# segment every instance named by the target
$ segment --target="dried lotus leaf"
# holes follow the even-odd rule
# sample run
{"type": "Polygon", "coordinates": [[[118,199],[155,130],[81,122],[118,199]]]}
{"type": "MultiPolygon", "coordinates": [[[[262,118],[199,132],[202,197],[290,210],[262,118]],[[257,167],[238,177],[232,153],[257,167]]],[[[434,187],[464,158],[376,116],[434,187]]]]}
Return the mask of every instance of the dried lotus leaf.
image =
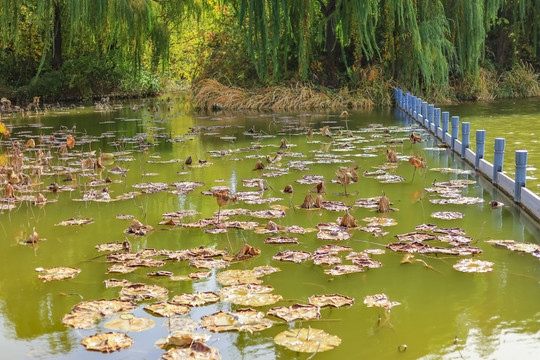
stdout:
{"type": "Polygon", "coordinates": [[[124,331],[133,331],[137,332],[149,329],[155,326],[156,322],[149,318],[139,317],[134,317],[130,319],[124,319],[120,317],[103,324],[106,329],[124,331]]]}
{"type": "Polygon", "coordinates": [[[313,305],[308,305],[297,304],[287,307],[279,307],[268,310],[267,315],[275,316],[289,322],[297,320],[309,320],[316,319],[320,318],[320,307],[313,305]]]}
{"type": "Polygon", "coordinates": [[[358,265],[363,267],[374,268],[378,268],[382,267],[382,263],[379,261],[374,260],[368,257],[357,257],[359,258],[355,258],[352,260],[353,264],[358,265]]]}
{"type": "Polygon", "coordinates": [[[219,292],[221,301],[231,302],[238,305],[259,307],[260,306],[271,305],[282,299],[282,295],[270,294],[274,289],[270,286],[247,284],[241,284],[222,288],[219,292]]]}
{"type": "Polygon", "coordinates": [[[108,273],[130,273],[136,270],[136,268],[134,267],[130,267],[124,264],[114,264],[107,269],[108,271],[108,273]]]}
{"type": "Polygon", "coordinates": [[[446,220],[452,220],[459,219],[463,218],[464,214],[459,212],[453,211],[438,211],[440,212],[435,212],[430,215],[432,218],[436,218],[446,220]]]}
{"type": "Polygon", "coordinates": [[[264,240],[265,245],[266,244],[299,244],[298,239],[294,237],[270,237],[264,240]]]}
{"type": "Polygon", "coordinates": [[[334,267],[335,268],[324,270],[324,274],[336,276],[349,274],[353,273],[362,272],[364,271],[363,267],[358,265],[338,265],[334,267]]]}
{"type": "Polygon", "coordinates": [[[315,254],[337,254],[338,252],[349,251],[354,250],[350,247],[341,245],[329,244],[320,247],[316,249],[315,254]]]}
{"type": "Polygon", "coordinates": [[[219,268],[225,268],[229,266],[230,266],[230,262],[223,259],[202,258],[204,259],[197,259],[193,260],[188,264],[191,266],[198,268],[212,269],[219,268]]]}
{"type": "Polygon", "coordinates": [[[173,348],[168,351],[162,357],[163,360],[187,360],[191,359],[202,360],[219,360],[222,358],[220,354],[218,349],[211,347],[205,345],[198,341],[194,341],[189,348],[173,348]]]}
{"type": "Polygon", "coordinates": [[[210,339],[211,335],[207,334],[198,333],[194,333],[189,331],[182,331],[178,332],[175,332],[165,338],[159,340],[154,344],[160,348],[165,348],[169,346],[182,347],[189,347],[192,343],[197,342],[203,343],[210,339]]]}
{"type": "Polygon", "coordinates": [[[271,320],[264,318],[264,313],[251,309],[242,309],[237,311],[227,312],[223,312],[221,311],[208,316],[203,316],[201,326],[207,330],[215,332],[230,331],[249,331],[247,332],[259,331],[272,327],[273,323],[271,320]]]}
{"type": "Polygon", "coordinates": [[[120,292],[120,298],[123,299],[138,301],[150,299],[156,299],[163,300],[167,299],[168,291],[166,288],[156,285],[150,285],[139,283],[123,287],[120,292]]]}
{"type": "Polygon", "coordinates": [[[493,262],[486,261],[475,259],[460,259],[457,263],[453,265],[454,269],[461,272],[475,272],[479,273],[490,272],[494,269],[492,269],[493,262]]]}
{"type": "Polygon", "coordinates": [[[293,351],[300,352],[305,352],[316,353],[330,350],[340,345],[341,341],[339,337],[327,333],[320,329],[308,328],[302,328],[298,329],[294,329],[283,331],[274,337],[274,341],[279,345],[281,345],[293,351]]]}
{"type": "Polygon", "coordinates": [[[108,280],[104,280],[105,286],[106,288],[117,287],[121,287],[133,284],[131,282],[125,279],[120,280],[116,279],[106,279],[108,280]]]}
{"type": "Polygon", "coordinates": [[[394,220],[396,219],[381,217],[382,218],[374,217],[368,217],[363,219],[363,221],[365,221],[369,222],[368,226],[394,226],[398,223],[394,220]]]}
{"type": "Polygon", "coordinates": [[[354,303],[354,299],[343,295],[335,294],[330,295],[313,295],[308,299],[310,304],[320,307],[330,306],[338,308],[344,306],[352,306],[354,303]]]}
{"type": "Polygon", "coordinates": [[[56,225],[61,226],[72,226],[81,225],[90,224],[94,222],[94,219],[90,218],[82,219],[84,218],[73,219],[75,218],[70,218],[70,219],[62,221],[58,224],[56,225]]]}
{"type": "Polygon", "coordinates": [[[216,280],[225,286],[236,285],[244,283],[257,284],[262,283],[262,280],[258,279],[262,275],[252,270],[227,270],[218,274],[216,280]]]}
{"type": "Polygon", "coordinates": [[[212,272],[206,271],[199,271],[191,273],[188,276],[189,278],[194,280],[203,279],[210,277],[211,273],[212,272]]]}
{"type": "Polygon", "coordinates": [[[54,267],[46,269],[42,268],[36,268],[35,271],[44,273],[42,275],[38,275],[38,278],[44,281],[44,282],[56,280],[62,280],[64,279],[73,278],[81,272],[81,270],[76,268],[70,267],[54,267]]]}
{"type": "Polygon", "coordinates": [[[385,308],[389,310],[390,309],[394,306],[401,305],[401,303],[397,302],[393,302],[389,301],[388,297],[383,293],[379,294],[371,295],[365,297],[364,300],[364,304],[368,307],[381,307],[385,308]]]}
{"type": "Polygon", "coordinates": [[[341,229],[340,230],[334,231],[328,231],[322,230],[317,233],[317,238],[322,240],[341,241],[349,239],[352,235],[347,230],[341,229]]]}
{"type": "Polygon", "coordinates": [[[159,302],[157,303],[151,304],[143,308],[146,310],[164,317],[169,317],[187,314],[191,310],[188,306],[177,304],[170,302],[159,302]]]}
{"type": "Polygon", "coordinates": [[[515,242],[508,245],[507,248],[512,251],[519,252],[533,253],[534,252],[540,250],[540,246],[538,244],[528,243],[515,242]]]}
{"type": "Polygon", "coordinates": [[[302,251],[296,251],[287,250],[280,252],[273,256],[273,260],[290,262],[299,263],[309,260],[312,258],[312,254],[308,252],[302,251]]]}
{"type": "Polygon", "coordinates": [[[99,244],[94,247],[99,251],[107,251],[118,252],[123,250],[124,248],[122,243],[102,243],[104,244],[99,244]]]}
{"type": "Polygon", "coordinates": [[[219,301],[219,296],[213,292],[196,292],[194,293],[187,293],[176,295],[172,298],[171,302],[175,304],[190,306],[201,306],[219,301]]]}
{"type": "Polygon", "coordinates": [[[124,333],[112,332],[101,334],[97,334],[84,338],[80,343],[85,346],[87,350],[100,351],[106,353],[117,351],[122,349],[129,348],[133,344],[134,340],[124,333]]]}

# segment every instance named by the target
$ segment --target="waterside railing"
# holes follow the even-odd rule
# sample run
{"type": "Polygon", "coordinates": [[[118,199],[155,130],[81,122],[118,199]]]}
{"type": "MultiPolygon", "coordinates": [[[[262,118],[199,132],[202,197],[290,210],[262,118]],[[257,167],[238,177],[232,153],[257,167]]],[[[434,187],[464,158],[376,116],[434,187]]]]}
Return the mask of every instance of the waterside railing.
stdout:
{"type": "Polygon", "coordinates": [[[503,173],[505,138],[496,138],[493,146],[494,158],[493,164],[485,160],[485,148],[486,130],[476,130],[476,138],[475,151],[470,149],[470,122],[461,122],[461,141],[458,137],[460,120],[458,116],[450,116],[449,112],[443,112],[438,108],[409,93],[404,93],[403,89],[395,88],[394,93],[397,106],[409,116],[420,124],[441,141],[449,146],[451,150],[472,166],[479,173],[487,178],[497,187],[513,199],[515,203],[519,205],[535,218],[540,221],[540,197],[526,187],[526,172],[528,151],[524,150],[515,150],[515,180],[503,173]]]}

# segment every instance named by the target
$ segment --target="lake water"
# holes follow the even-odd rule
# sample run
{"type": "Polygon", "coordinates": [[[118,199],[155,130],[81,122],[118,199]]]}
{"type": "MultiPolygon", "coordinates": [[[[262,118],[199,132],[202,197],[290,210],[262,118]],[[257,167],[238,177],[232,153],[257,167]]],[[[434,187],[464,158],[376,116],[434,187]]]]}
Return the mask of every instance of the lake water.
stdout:
{"type": "MultiPolygon", "coordinates": [[[[41,191],[53,182],[73,187],[73,191],[42,193],[55,202],[37,206],[22,200],[15,209],[0,213],[0,238],[4,241],[0,259],[0,344],[6,357],[14,359],[158,359],[166,352],[153,344],[169,334],[168,319],[151,314],[143,309],[158,300],[139,301],[133,315],[155,320],[155,327],[139,332],[126,332],[135,341],[131,347],[106,355],[86,350],[80,341],[89,336],[110,331],[104,325],[118,315],[102,318],[91,329],[75,329],[62,324],[62,317],[81,301],[119,298],[120,287],[105,288],[104,280],[115,278],[167,288],[169,301],[177,294],[221,290],[217,275],[228,269],[249,269],[266,264],[282,270],[260,278],[283,298],[275,304],[253,308],[264,313],[273,307],[307,303],[312,295],[339,294],[355,299],[352,306],[320,308],[320,320],[287,322],[268,315],[274,326],[258,332],[211,332],[203,328],[195,331],[211,335],[206,344],[218,349],[224,359],[308,359],[312,353],[297,353],[275,343],[273,337],[286,330],[310,326],[341,338],[339,347],[314,355],[317,359],[354,358],[397,359],[535,359],[540,352],[540,261],[531,254],[492,246],[487,240],[510,240],[539,244],[539,226],[484,180],[473,174],[457,174],[456,170],[472,170],[447,150],[439,150],[427,134],[423,143],[411,145],[407,137],[414,128],[395,110],[353,111],[347,122],[336,113],[257,114],[245,113],[192,115],[173,99],[169,102],[126,103],[121,108],[98,112],[91,108],[4,120],[12,129],[12,137],[22,144],[33,137],[44,152],[51,151],[50,165],[71,168],[76,180],[64,183],[64,175],[46,175],[59,169],[44,167],[42,176],[30,175],[41,191]],[[305,175],[321,175],[326,182],[325,201],[340,201],[353,208],[348,212],[365,228],[368,217],[395,219],[395,225],[381,228],[382,236],[351,228],[349,240],[335,241],[317,239],[318,232],[269,234],[230,228],[227,233],[207,234],[200,228],[160,225],[164,213],[190,209],[200,213],[178,220],[185,224],[214,215],[218,209],[216,198],[200,193],[221,185],[230,188],[231,194],[258,189],[243,186],[242,179],[263,178],[270,185],[260,198],[281,198],[269,204],[228,203],[221,211],[239,208],[257,212],[278,204],[287,216],[270,219],[282,226],[296,225],[308,229],[344,216],[344,211],[298,209],[313,185],[295,182],[305,175]],[[232,261],[227,269],[212,269],[208,278],[178,281],[166,276],[150,277],[146,273],[160,269],[181,276],[202,270],[189,265],[189,261],[168,261],[159,268],[138,267],[129,274],[108,273],[107,252],[97,252],[95,245],[123,241],[126,235],[132,244],[132,252],[149,248],[172,251],[205,246],[236,253],[245,242],[261,250],[261,254],[247,260],[232,261]],[[416,226],[429,223],[441,228],[462,228],[483,253],[472,256],[414,254],[418,262],[402,263],[407,253],[391,251],[385,245],[398,241],[395,235],[413,232],[416,226]],[[328,275],[323,271],[334,267],[315,265],[313,260],[297,263],[272,260],[273,256],[286,249],[312,252],[326,244],[346,245],[356,252],[372,249],[385,250],[385,254],[369,256],[383,266],[345,275],[328,275]],[[461,189],[461,196],[484,200],[473,205],[433,204],[440,196],[423,190],[434,183],[470,179],[473,183],[461,189]],[[375,171],[387,163],[386,148],[393,148],[402,159],[395,168],[384,166],[389,175],[401,176],[405,181],[386,184],[362,173],[375,171]],[[40,280],[34,268],[51,268],[57,266],[75,267],[82,271],[75,278],[48,282],[40,280]],[[379,196],[384,192],[398,211],[382,214],[354,205],[357,199],[379,196]],[[493,271],[484,273],[462,273],[452,267],[463,257],[493,262],[493,271]],[[114,153],[114,163],[107,162],[104,169],[81,171],[79,162],[90,156],[92,151],[114,153]],[[346,196],[342,185],[331,182],[340,167],[358,164],[359,181],[348,186],[346,196]],[[383,293],[401,305],[394,306],[387,319],[384,309],[363,305],[364,297],[383,293]],[[157,229],[139,237],[124,234],[132,221],[115,218],[125,213],[157,229]],[[99,195],[105,187],[112,199],[138,190],[138,196],[113,202],[79,201],[96,189],[99,195]],[[170,194],[179,180],[205,183],[186,194],[170,194]],[[56,151],[70,133],[77,142],[67,158],[59,158],[56,151]],[[266,237],[287,236],[298,238],[298,245],[264,244],[266,237]],[[462,219],[446,220],[431,217],[432,212],[455,211],[464,214],[462,219]],[[268,164],[265,157],[276,155],[283,137],[288,145],[278,163],[268,164]],[[76,226],[56,225],[71,218],[93,219],[93,223],[76,226]],[[32,245],[22,245],[34,228],[45,241],[32,245]],[[410,156],[423,157],[428,167],[415,169],[407,160],[410,156]],[[202,159],[212,164],[201,167],[181,165],[189,155],[197,166],[202,159]],[[334,141],[320,135],[322,126],[330,126],[334,141]],[[258,160],[276,169],[253,170],[258,160]],[[281,190],[288,184],[294,185],[294,194],[283,194],[281,190]],[[494,199],[506,205],[492,210],[488,203],[494,199]],[[129,170],[123,174],[108,172],[116,166],[129,170]],[[144,184],[151,182],[153,190],[143,194],[144,184]],[[452,168],[454,172],[431,171],[437,168],[452,168]],[[315,129],[312,139],[305,135],[308,128],[315,129]],[[118,183],[99,183],[108,176],[118,183]],[[282,176],[267,177],[274,170],[282,176]],[[49,142],[49,134],[54,134],[56,142],[49,142]],[[40,146],[37,135],[45,136],[40,146]],[[155,104],[159,111],[149,111],[155,104]]],[[[508,105],[461,106],[445,109],[471,123],[472,134],[480,126],[489,127],[487,144],[507,131],[502,126],[492,132],[490,115],[497,118],[508,105]]],[[[516,141],[527,145],[531,164],[536,142],[525,125],[538,120],[538,105],[528,102],[532,109],[519,115],[508,114],[521,125],[509,127],[520,139],[507,135],[507,155],[516,141]]],[[[179,316],[201,323],[201,318],[220,311],[232,311],[248,307],[221,301],[209,305],[191,308],[188,314],[179,316]]],[[[270,220],[247,215],[231,216],[229,220],[254,221],[264,227],[270,220]]],[[[25,164],[33,164],[36,150],[25,150],[25,164]]],[[[449,249],[455,247],[435,239],[424,243],[449,249]]],[[[341,252],[337,255],[345,265],[353,263],[345,258],[350,252],[341,252]]],[[[3,140],[1,152],[5,152],[9,144],[3,140]]]]}

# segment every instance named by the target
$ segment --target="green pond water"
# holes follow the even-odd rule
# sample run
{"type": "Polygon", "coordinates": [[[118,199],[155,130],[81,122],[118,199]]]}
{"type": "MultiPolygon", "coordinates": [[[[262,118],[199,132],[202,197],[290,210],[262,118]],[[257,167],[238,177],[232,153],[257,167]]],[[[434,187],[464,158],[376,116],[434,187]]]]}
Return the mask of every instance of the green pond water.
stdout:
{"type": "MultiPolygon", "coordinates": [[[[507,99],[489,103],[466,103],[454,105],[442,106],[442,111],[449,111],[451,116],[460,116],[460,122],[471,122],[470,145],[471,149],[475,152],[476,144],[476,130],[486,129],[485,159],[493,164],[494,144],[494,138],[506,138],[503,171],[513,179],[515,174],[515,150],[528,150],[527,187],[538,193],[540,189],[540,109],[540,99],[534,98],[532,99],[507,99]]],[[[460,129],[460,140],[461,138],[461,127],[460,129]]]]}
{"type": "MultiPolygon", "coordinates": [[[[37,117],[3,119],[12,129],[12,136],[24,144],[30,136],[56,134],[56,139],[65,141],[66,132],[59,133],[61,125],[71,130],[76,124],[76,145],[69,153],[94,151],[116,152],[115,162],[91,176],[78,176],[74,192],[43,193],[55,203],[38,206],[22,201],[15,210],[0,212],[0,233],[3,249],[0,253],[0,333],[1,359],[158,359],[166,352],[153,344],[168,335],[167,319],[153,315],[142,309],[157,300],[140,301],[133,315],[152,318],[157,326],[141,332],[127,332],[134,341],[132,347],[109,354],[87,351],[80,341],[87,336],[110,331],[103,325],[117,315],[97,321],[94,329],[75,329],[64,325],[60,319],[81,301],[119,298],[120,287],[106,288],[103,280],[115,278],[167,287],[169,301],[174,295],[199,291],[220,291],[216,276],[225,269],[213,269],[207,279],[180,281],[146,275],[149,271],[162,270],[185,276],[198,270],[185,261],[168,261],[160,268],[138,268],[130,274],[108,274],[105,254],[94,249],[97,244],[123,241],[131,220],[118,220],[115,215],[128,214],[158,229],[140,237],[128,236],[134,251],[147,248],[177,250],[203,246],[238,251],[245,242],[261,250],[261,256],[232,263],[228,269],[251,269],[262,264],[282,269],[261,279],[284,299],[272,305],[255,308],[263,313],[274,307],[306,302],[314,294],[341,294],[355,299],[354,305],[340,308],[321,308],[321,320],[286,322],[270,316],[275,326],[259,332],[199,332],[211,334],[207,344],[218,349],[224,359],[307,359],[313,354],[297,353],[274,343],[274,335],[289,329],[305,327],[319,328],[342,339],[341,345],[332,350],[314,355],[316,359],[510,359],[535,359],[540,352],[540,260],[529,254],[492,246],[485,240],[506,239],[539,244],[538,225],[480,177],[429,171],[433,168],[471,169],[447,150],[424,150],[437,145],[426,135],[426,143],[411,145],[407,138],[412,128],[405,118],[394,110],[354,111],[347,122],[334,113],[190,115],[172,101],[159,103],[155,117],[145,107],[133,111],[133,103],[125,103],[122,109],[96,113],[92,108],[50,113],[37,117]],[[389,234],[379,237],[360,230],[350,230],[350,239],[337,242],[317,239],[317,233],[268,235],[230,228],[227,233],[209,234],[200,229],[158,225],[163,213],[191,209],[201,213],[179,220],[185,223],[212,216],[218,209],[215,198],[200,193],[216,186],[228,186],[233,193],[257,190],[243,186],[242,179],[265,178],[271,186],[261,197],[283,199],[271,204],[250,205],[243,202],[226,205],[222,209],[265,210],[276,204],[286,207],[286,217],[271,219],[281,225],[315,228],[317,224],[337,221],[345,212],[288,208],[299,205],[313,185],[294,182],[304,175],[322,175],[326,181],[326,201],[340,201],[352,206],[358,198],[380,196],[383,190],[398,211],[383,215],[357,206],[350,211],[360,226],[367,226],[366,217],[389,217],[398,223],[382,229],[389,234]],[[410,232],[425,222],[443,228],[461,227],[473,240],[472,245],[484,251],[474,258],[494,262],[492,273],[461,273],[452,267],[459,259],[472,256],[415,255],[421,262],[400,264],[406,254],[385,248],[386,244],[398,241],[394,236],[410,232]],[[314,265],[312,260],[296,264],[272,260],[273,255],[288,249],[314,252],[318,247],[331,243],[348,246],[357,252],[368,249],[385,249],[385,255],[372,255],[383,267],[335,277],[323,272],[331,267],[314,265]],[[74,201],[83,197],[91,177],[102,179],[122,180],[108,185],[111,198],[133,191],[136,183],[194,181],[206,183],[185,196],[162,191],[115,202],[74,201]],[[404,177],[405,182],[384,183],[361,174],[385,163],[386,140],[405,138],[404,144],[391,145],[400,156],[423,156],[429,168],[416,171],[406,160],[387,172],[404,177]],[[434,182],[457,179],[477,180],[462,190],[462,196],[483,198],[484,202],[471,205],[436,205],[429,201],[440,197],[422,190],[434,182]],[[281,177],[263,177],[267,170],[252,171],[259,157],[277,154],[282,137],[289,145],[278,167],[289,172],[281,177]],[[38,279],[37,267],[71,266],[82,270],[74,279],[46,282],[38,279]],[[359,164],[359,182],[347,186],[347,197],[342,186],[331,182],[338,167],[359,164]],[[392,308],[388,324],[383,310],[362,304],[365,296],[382,293],[402,304],[392,308]],[[185,158],[189,155],[213,163],[210,167],[182,167],[182,163],[150,163],[185,158]],[[274,236],[297,236],[299,245],[265,245],[264,239],[274,236]],[[430,217],[435,211],[457,211],[464,214],[463,219],[445,220],[430,217]],[[57,226],[62,220],[92,217],[93,223],[81,226],[57,226]],[[21,245],[34,228],[45,241],[33,245],[21,245]],[[349,141],[337,138],[338,127],[354,131],[354,137],[349,141]],[[319,128],[329,125],[337,141],[321,136],[319,128]],[[123,176],[106,172],[117,165],[130,170],[123,176]],[[306,161],[307,170],[292,169],[293,161],[306,161]],[[502,208],[493,209],[487,204],[493,199],[506,203],[502,208]],[[155,143],[142,152],[139,138],[155,143]],[[291,183],[296,193],[289,195],[279,191],[291,183]],[[305,135],[307,127],[316,129],[312,140],[305,135]],[[263,138],[242,134],[252,128],[263,138]],[[214,157],[209,151],[224,150],[227,155],[214,157]],[[187,134],[193,126],[201,127],[197,134],[187,134]],[[239,151],[257,145],[261,148],[239,151]]],[[[226,301],[194,308],[185,316],[199,322],[204,315],[246,308],[226,301]]],[[[66,186],[61,177],[41,176],[41,190],[54,181],[66,186]]],[[[264,226],[269,221],[242,214],[229,220],[255,221],[264,226]]],[[[62,163],[55,157],[50,163],[78,168],[76,155],[62,163]]],[[[35,151],[26,151],[26,164],[32,163],[35,151]]],[[[431,246],[453,247],[434,239],[431,246]]],[[[525,126],[515,127],[513,131],[527,132],[525,126]]],[[[341,252],[342,264],[352,264],[341,252]]],[[[459,115],[461,107],[450,112],[459,115]]]]}

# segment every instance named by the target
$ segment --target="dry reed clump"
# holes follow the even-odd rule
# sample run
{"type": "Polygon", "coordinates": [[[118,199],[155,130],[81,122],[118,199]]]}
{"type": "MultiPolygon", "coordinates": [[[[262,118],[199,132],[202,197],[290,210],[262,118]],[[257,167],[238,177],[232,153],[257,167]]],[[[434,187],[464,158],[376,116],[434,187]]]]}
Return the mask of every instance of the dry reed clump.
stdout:
{"type": "Polygon", "coordinates": [[[291,84],[287,86],[270,86],[262,88],[249,90],[226,86],[214,80],[205,79],[192,86],[192,101],[197,107],[207,110],[219,109],[232,110],[266,110],[277,111],[311,109],[326,109],[339,110],[345,108],[370,108],[375,104],[372,100],[363,96],[360,92],[341,89],[336,94],[329,91],[317,89],[313,86],[299,83],[291,84]]]}

